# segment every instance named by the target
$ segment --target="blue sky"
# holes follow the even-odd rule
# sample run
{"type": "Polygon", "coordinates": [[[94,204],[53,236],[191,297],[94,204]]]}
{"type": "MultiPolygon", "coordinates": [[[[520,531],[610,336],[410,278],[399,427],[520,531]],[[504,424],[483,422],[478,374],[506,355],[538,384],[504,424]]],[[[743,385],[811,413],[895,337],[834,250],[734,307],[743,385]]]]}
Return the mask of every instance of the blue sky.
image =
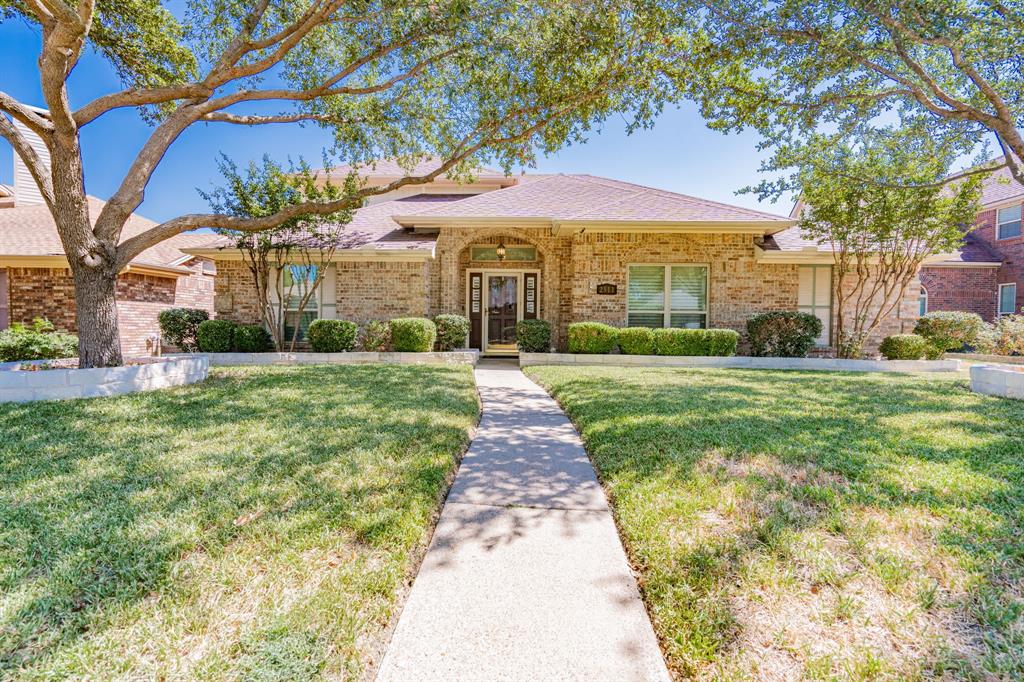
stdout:
{"type": "MultiPolygon", "coordinates": [[[[775,204],[758,201],[755,195],[735,195],[736,190],[760,181],[756,134],[725,135],[709,130],[693,105],[665,111],[653,129],[625,135],[623,119],[609,119],[602,132],[585,143],[539,159],[537,171],[591,173],[777,213],[787,214],[791,205],[787,199],[775,204]]],[[[320,160],[322,147],[329,142],[327,133],[315,127],[284,125],[251,128],[221,124],[200,124],[187,131],[169,151],[149,186],[140,214],[155,220],[165,220],[179,214],[208,209],[195,188],[208,189],[219,181],[215,160],[222,151],[241,164],[267,153],[278,159],[303,156],[315,163],[320,160]]],[[[150,130],[133,109],[112,112],[82,130],[87,192],[103,199],[111,195],[150,130]]],[[[0,89],[27,103],[42,106],[36,63],[40,39],[35,30],[18,20],[0,23],[0,89]]],[[[76,106],[120,87],[112,70],[97,56],[88,54],[80,62],[70,82],[72,104],[76,106]]],[[[13,153],[6,143],[0,140],[0,183],[11,183],[13,153]]]]}

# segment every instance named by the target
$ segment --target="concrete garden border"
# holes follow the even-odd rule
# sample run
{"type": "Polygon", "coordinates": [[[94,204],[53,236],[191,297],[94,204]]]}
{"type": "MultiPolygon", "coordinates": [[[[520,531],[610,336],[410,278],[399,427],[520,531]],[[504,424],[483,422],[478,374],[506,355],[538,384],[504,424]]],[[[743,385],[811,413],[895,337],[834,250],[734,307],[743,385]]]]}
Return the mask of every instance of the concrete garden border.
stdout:
{"type": "Polygon", "coordinates": [[[10,368],[0,372],[0,402],[24,402],[109,396],[141,392],[204,381],[208,375],[209,361],[202,357],[156,359],[140,364],[119,367],[84,369],[51,369],[31,371],[10,368]]]}
{"type": "Polygon", "coordinates": [[[948,359],[959,359],[984,362],[985,363],[1024,365],[1024,356],[1008,356],[987,354],[971,353],[947,353],[943,356],[948,359]]]}
{"type": "Polygon", "coordinates": [[[995,396],[1020,400],[1024,400],[1024,368],[1020,368],[1006,365],[975,365],[970,367],[971,389],[975,392],[995,396]]]}
{"type": "Polygon", "coordinates": [[[476,350],[462,350],[446,352],[354,352],[332,353],[299,352],[233,353],[206,353],[186,354],[170,356],[177,358],[202,357],[207,358],[211,366],[242,365],[296,365],[319,364],[374,364],[439,365],[477,365],[480,353],[476,350]]]}
{"type": "Polygon", "coordinates": [[[794,370],[814,370],[880,372],[955,372],[960,370],[960,360],[938,360],[934,361],[918,360],[854,360],[823,358],[784,358],[737,356],[721,357],[697,356],[668,356],[612,354],[600,355],[557,353],[520,353],[520,366],[535,365],[594,365],[660,367],[695,367],[794,370]]]}

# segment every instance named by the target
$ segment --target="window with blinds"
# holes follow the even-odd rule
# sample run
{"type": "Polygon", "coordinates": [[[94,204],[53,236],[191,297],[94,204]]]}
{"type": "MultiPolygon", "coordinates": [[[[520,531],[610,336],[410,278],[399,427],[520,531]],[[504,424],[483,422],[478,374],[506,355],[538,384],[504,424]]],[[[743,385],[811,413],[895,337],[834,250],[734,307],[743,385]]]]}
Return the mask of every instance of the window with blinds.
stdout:
{"type": "Polygon", "coordinates": [[[300,313],[299,306],[303,296],[309,291],[316,279],[317,273],[317,266],[313,265],[308,266],[292,265],[285,267],[282,271],[282,292],[285,298],[283,321],[284,333],[284,338],[290,340],[298,327],[298,341],[306,341],[310,324],[320,317],[320,304],[318,292],[312,293],[300,313]]]}
{"type": "Polygon", "coordinates": [[[832,311],[832,266],[828,265],[799,266],[798,307],[798,311],[815,315],[822,323],[822,334],[815,340],[818,346],[827,346],[830,342],[832,311]]]}
{"type": "Polygon", "coordinates": [[[683,265],[629,265],[628,271],[627,326],[693,328],[707,328],[707,302],[708,272],[706,266],[683,265]]]}

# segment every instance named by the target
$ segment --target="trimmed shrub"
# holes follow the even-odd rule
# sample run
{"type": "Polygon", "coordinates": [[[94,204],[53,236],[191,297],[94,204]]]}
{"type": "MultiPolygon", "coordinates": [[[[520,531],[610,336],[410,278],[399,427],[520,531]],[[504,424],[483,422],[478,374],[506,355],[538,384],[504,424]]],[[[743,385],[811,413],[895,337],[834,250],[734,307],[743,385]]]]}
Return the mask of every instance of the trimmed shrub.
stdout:
{"type": "Polygon", "coordinates": [[[52,323],[42,318],[35,318],[31,326],[16,322],[7,329],[0,332],[0,362],[8,362],[26,360],[45,360],[77,357],[78,348],[78,336],[56,331],[52,323]]]}
{"type": "Polygon", "coordinates": [[[467,317],[454,314],[440,314],[433,319],[436,327],[438,351],[450,351],[461,348],[465,349],[470,329],[470,323],[467,317]]]}
{"type": "Polygon", "coordinates": [[[397,318],[390,321],[391,343],[395,352],[429,352],[433,349],[437,333],[436,325],[430,320],[425,318],[397,318]]]}
{"type": "Polygon", "coordinates": [[[963,345],[973,345],[984,327],[984,323],[978,314],[958,311],[941,311],[926,314],[919,319],[914,329],[914,333],[921,336],[936,349],[934,355],[940,356],[943,352],[960,349],[963,345]]]}
{"type": "Polygon", "coordinates": [[[568,349],[569,353],[594,354],[606,354],[615,349],[617,342],[618,330],[614,327],[602,323],[592,322],[571,323],[568,327],[568,349]]]}
{"type": "Polygon", "coordinates": [[[363,328],[359,344],[362,350],[369,352],[383,352],[387,350],[391,341],[391,329],[389,324],[378,320],[369,321],[363,328]]]}
{"type": "Polygon", "coordinates": [[[618,341],[620,349],[623,354],[634,355],[654,355],[654,343],[653,330],[646,327],[629,327],[618,330],[618,341]]]}
{"type": "Polygon", "coordinates": [[[879,349],[882,355],[888,360],[919,360],[925,357],[928,352],[930,345],[922,336],[915,334],[897,334],[885,338],[880,345],[879,349]]]}
{"type": "Polygon", "coordinates": [[[204,321],[209,320],[209,314],[206,310],[190,308],[172,308],[160,311],[158,315],[158,320],[163,340],[184,352],[192,353],[198,350],[197,334],[198,326],[204,321]]]}
{"type": "Polygon", "coordinates": [[[326,319],[317,319],[310,324],[307,332],[309,344],[314,352],[323,353],[349,352],[355,350],[358,332],[358,326],[354,323],[349,321],[326,319]]]}
{"type": "Polygon", "coordinates": [[[985,324],[976,342],[977,350],[982,353],[1010,356],[1019,356],[1024,355],[1024,314],[1003,315],[992,325],[985,324]]]}
{"type": "Polygon", "coordinates": [[[774,311],[755,315],[747,320],[747,329],[751,350],[751,355],[761,357],[806,357],[823,330],[821,320],[809,313],[782,311],[774,311]]]}
{"type": "Polygon", "coordinates": [[[537,319],[519,321],[516,326],[516,337],[518,349],[522,352],[535,353],[551,352],[551,325],[548,321],[537,319]]]}
{"type": "Polygon", "coordinates": [[[739,339],[739,334],[733,330],[721,329],[689,329],[664,328],[652,330],[655,354],[665,356],[734,356],[739,339]]]}
{"type": "Polygon", "coordinates": [[[213,353],[222,352],[230,352],[234,344],[234,332],[237,324],[226,320],[215,319],[204,321],[197,326],[197,339],[199,350],[203,352],[213,353]]]}
{"type": "Polygon", "coordinates": [[[233,332],[233,347],[235,351],[255,353],[267,352],[273,346],[273,341],[269,333],[261,325],[237,325],[233,332]]]}

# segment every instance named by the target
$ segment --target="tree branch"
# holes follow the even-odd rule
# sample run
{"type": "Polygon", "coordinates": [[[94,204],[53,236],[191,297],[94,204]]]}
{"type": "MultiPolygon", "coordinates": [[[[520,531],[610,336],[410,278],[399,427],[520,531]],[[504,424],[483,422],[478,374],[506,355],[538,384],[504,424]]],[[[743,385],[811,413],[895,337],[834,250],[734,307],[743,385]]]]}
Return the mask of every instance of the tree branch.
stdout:
{"type": "Polygon", "coordinates": [[[8,113],[16,120],[23,124],[38,135],[44,137],[53,130],[53,123],[48,119],[4,92],[0,91],[0,110],[8,113]]]}
{"type": "Polygon", "coordinates": [[[13,123],[4,116],[0,116],[0,135],[8,141],[25,164],[39,188],[42,195],[48,206],[52,209],[54,202],[54,193],[49,170],[25,137],[19,132],[13,123]]]}

